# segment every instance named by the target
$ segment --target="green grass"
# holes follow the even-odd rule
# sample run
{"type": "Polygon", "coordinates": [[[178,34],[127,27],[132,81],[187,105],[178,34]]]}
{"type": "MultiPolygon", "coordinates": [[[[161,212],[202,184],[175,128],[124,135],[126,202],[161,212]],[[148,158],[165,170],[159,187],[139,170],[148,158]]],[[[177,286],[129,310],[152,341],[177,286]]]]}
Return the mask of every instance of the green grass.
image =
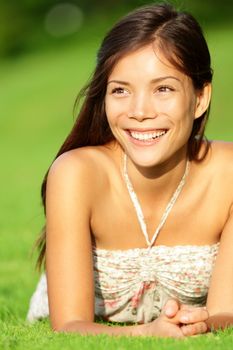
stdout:
{"type": "Polygon", "coordinates": [[[15,322],[11,321],[11,323],[0,323],[1,329],[1,333],[0,337],[1,341],[1,348],[22,350],[29,349],[44,349],[49,350],[60,349],[64,350],[69,349],[76,349],[87,350],[91,349],[100,350],[139,350],[148,349],[171,350],[191,350],[195,349],[202,350],[232,350],[232,344],[233,338],[232,333],[229,329],[224,332],[219,332],[214,335],[210,334],[202,336],[198,336],[191,338],[185,338],[184,340],[166,339],[147,337],[142,338],[138,337],[112,337],[104,335],[92,336],[82,336],[74,334],[56,334],[52,333],[47,322],[45,321],[32,325],[28,325],[20,321],[15,322]]]}
{"type": "MultiPolygon", "coordinates": [[[[75,97],[80,87],[88,78],[93,67],[98,40],[93,41],[85,41],[57,49],[25,56],[15,61],[1,63],[0,72],[1,79],[0,90],[1,171],[0,250],[0,349],[119,349],[139,349],[150,348],[171,350],[178,349],[232,349],[233,333],[230,329],[216,334],[177,341],[170,339],[151,339],[113,338],[105,336],[87,337],[52,333],[47,322],[41,322],[34,325],[28,325],[25,320],[29,299],[33,291],[38,277],[34,269],[34,261],[30,257],[31,247],[43,223],[43,212],[41,207],[39,194],[41,180],[56,152],[73,123],[72,108],[75,97]]],[[[231,43],[233,34],[232,27],[219,30],[210,30],[207,34],[212,52],[215,72],[212,110],[207,133],[208,137],[232,141],[233,120],[232,115],[233,106],[232,91],[233,80],[231,72],[233,59],[233,48],[231,43]]]]}

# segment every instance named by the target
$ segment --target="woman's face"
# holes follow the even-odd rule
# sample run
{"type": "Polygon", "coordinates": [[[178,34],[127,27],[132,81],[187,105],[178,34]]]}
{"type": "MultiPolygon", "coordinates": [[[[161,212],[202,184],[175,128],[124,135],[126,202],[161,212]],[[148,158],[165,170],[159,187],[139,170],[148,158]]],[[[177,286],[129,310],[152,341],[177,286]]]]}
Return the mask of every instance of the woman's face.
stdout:
{"type": "Polygon", "coordinates": [[[156,54],[151,44],[134,52],[128,54],[118,61],[109,77],[106,91],[105,104],[107,118],[111,129],[116,139],[134,163],[143,167],[149,167],[157,165],[167,161],[173,157],[186,156],[187,143],[190,136],[193,125],[194,119],[199,117],[203,113],[199,107],[199,97],[193,86],[191,79],[171,65],[161,53],[156,54]]]}

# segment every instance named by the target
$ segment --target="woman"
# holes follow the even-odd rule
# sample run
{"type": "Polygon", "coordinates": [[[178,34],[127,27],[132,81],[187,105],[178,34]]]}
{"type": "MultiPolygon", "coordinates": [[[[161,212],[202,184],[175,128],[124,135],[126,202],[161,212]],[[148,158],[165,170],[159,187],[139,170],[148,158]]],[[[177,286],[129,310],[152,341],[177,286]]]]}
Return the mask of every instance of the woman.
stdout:
{"type": "Polygon", "coordinates": [[[75,125],[61,148],[44,181],[42,188],[42,195],[46,211],[46,231],[40,240],[41,254],[38,262],[46,261],[46,278],[44,274],[31,301],[28,319],[32,320],[49,315],[54,330],[88,334],[150,335],[179,337],[203,333],[212,328],[224,327],[232,321],[233,307],[233,260],[231,247],[233,243],[232,185],[233,167],[233,145],[220,142],[209,142],[204,139],[204,131],[210,105],[212,73],[208,48],[199,25],[191,15],[175,11],[170,5],[161,4],[140,8],[124,18],[107,34],[99,50],[96,69],[89,85],[85,91],[85,99],[75,125]],[[109,321],[124,322],[132,325],[111,327],[94,322],[94,315],[109,321]],[[218,318],[227,312],[229,317],[218,318]]]}

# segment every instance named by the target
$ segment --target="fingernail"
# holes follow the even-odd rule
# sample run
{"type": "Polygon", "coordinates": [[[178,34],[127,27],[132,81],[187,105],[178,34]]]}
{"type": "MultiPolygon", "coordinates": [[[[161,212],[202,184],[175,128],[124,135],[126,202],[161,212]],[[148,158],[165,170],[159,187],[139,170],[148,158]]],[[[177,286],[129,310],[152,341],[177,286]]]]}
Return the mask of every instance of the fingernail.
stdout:
{"type": "Polygon", "coordinates": [[[184,315],[182,316],[181,317],[181,322],[186,323],[190,322],[189,321],[189,317],[184,315]]]}
{"type": "Polygon", "coordinates": [[[169,316],[172,315],[173,315],[173,310],[171,308],[167,308],[165,311],[165,315],[169,316]]]}

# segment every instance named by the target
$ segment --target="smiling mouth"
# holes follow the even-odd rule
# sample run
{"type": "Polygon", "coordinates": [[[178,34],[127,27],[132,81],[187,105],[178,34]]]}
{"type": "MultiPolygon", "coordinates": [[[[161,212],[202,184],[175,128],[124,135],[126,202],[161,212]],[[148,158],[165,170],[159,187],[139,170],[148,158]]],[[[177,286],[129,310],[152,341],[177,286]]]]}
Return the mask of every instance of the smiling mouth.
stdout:
{"type": "Polygon", "coordinates": [[[140,141],[145,143],[148,142],[152,142],[159,139],[167,133],[168,129],[156,129],[158,130],[143,131],[127,130],[130,136],[135,140],[140,141]]]}

